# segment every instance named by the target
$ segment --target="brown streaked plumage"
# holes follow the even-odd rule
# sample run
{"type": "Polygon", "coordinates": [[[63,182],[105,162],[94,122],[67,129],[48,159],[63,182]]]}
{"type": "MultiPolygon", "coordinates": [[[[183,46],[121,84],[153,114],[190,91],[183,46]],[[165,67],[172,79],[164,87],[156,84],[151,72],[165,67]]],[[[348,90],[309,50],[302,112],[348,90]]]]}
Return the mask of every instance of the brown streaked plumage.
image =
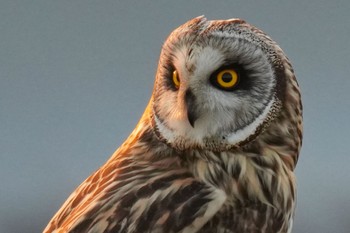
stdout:
{"type": "Polygon", "coordinates": [[[80,185],[71,195],[45,228],[44,233],[79,232],[100,233],[136,233],[141,232],[170,233],[174,232],[246,233],[259,232],[274,233],[291,231],[295,206],[296,192],[294,172],[302,141],[302,107],[299,88],[290,63],[279,46],[260,30],[238,19],[211,21],[198,17],[181,26],[172,33],[164,44],[159,63],[153,95],[140,121],[130,136],[105,164],[80,185]],[[238,81],[231,88],[232,72],[238,73],[238,81]],[[175,70],[180,84],[175,86],[172,80],[175,70]],[[221,71],[226,77],[218,76],[221,71]]]}

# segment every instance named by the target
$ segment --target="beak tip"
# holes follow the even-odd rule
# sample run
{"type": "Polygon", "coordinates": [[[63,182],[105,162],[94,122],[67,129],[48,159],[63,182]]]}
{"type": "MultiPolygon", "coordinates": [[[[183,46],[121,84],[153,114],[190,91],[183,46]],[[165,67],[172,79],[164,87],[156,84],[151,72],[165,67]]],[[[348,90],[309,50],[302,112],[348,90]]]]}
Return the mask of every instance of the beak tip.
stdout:
{"type": "Polygon", "coordinates": [[[189,122],[192,127],[193,129],[194,127],[194,123],[196,123],[192,120],[189,120],[189,122]]]}
{"type": "Polygon", "coordinates": [[[189,111],[187,115],[187,116],[189,123],[192,127],[193,128],[194,128],[195,124],[196,119],[197,121],[197,116],[195,112],[191,111],[189,111]]]}

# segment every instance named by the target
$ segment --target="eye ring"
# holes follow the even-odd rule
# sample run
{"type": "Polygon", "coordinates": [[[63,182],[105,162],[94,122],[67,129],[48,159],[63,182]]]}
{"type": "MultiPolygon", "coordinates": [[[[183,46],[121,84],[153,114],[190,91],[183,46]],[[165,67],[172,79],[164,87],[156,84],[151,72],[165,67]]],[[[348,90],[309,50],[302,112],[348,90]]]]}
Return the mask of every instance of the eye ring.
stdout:
{"type": "Polygon", "coordinates": [[[172,79],[174,86],[178,89],[180,85],[180,81],[178,73],[175,69],[172,74],[172,79]]]}
{"type": "Polygon", "coordinates": [[[217,73],[218,74],[214,76],[214,82],[216,85],[218,87],[225,90],[230,90],[235,87],[238,83],[239,79],[238,73],[234,69],[230,68],[226,69],[224,69],[217,73]]]}

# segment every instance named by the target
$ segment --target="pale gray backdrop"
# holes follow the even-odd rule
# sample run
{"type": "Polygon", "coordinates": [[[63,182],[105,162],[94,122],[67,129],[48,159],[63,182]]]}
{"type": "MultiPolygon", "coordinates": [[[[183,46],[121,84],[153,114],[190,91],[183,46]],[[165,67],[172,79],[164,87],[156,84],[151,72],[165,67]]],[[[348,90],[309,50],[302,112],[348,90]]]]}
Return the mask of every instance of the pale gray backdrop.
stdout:
{"type": "Polygon", "coordinates": [[[350,42],[350,1],[301,0],[261,1],[198,1],[146,1],[36,0],[32,1],[0,0],[0,233],[31,233],[40,232],[70,193],[92,172],[105,162],[113,152],[131,132],[142,113],[151,94],[154,75],[162,42],[173,29],[191,18],[204,14],[209,19],[221,19],[240,17],[264,30],[281,45],[293,63],[303,94],[305,127],[304,144],[296,173],[298,177],[298,204],[294,232],[319,233],[350,233],[350,142],[349,138],[350,126],[349,118],[350,114],[350,42]]]}

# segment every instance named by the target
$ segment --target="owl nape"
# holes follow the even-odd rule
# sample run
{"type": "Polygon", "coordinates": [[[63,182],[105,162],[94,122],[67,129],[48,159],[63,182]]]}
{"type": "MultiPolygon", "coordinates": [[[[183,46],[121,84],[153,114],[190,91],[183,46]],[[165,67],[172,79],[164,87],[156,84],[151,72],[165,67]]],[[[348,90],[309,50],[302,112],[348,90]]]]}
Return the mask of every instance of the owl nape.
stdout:
{"type": "Polygon", "coordinates": [[[141,232],[170,233],[182,232],[187,233],[250,233],[254,232],[279,233],[291,232],[295,210],[296,190],[294,170],[297,163],[302,141],[302,107],[299,87],[290,62],[278,44],[262,31],[240,19],[218,20],[208,20],[201,16],[186,22],[171,33],[162,47],[152,96],[142,117],[133,132],[105,164],[84,181],[70,196],[45,228],[44,233],[80,232],[99,233],[137,233],[141,232]]]}

